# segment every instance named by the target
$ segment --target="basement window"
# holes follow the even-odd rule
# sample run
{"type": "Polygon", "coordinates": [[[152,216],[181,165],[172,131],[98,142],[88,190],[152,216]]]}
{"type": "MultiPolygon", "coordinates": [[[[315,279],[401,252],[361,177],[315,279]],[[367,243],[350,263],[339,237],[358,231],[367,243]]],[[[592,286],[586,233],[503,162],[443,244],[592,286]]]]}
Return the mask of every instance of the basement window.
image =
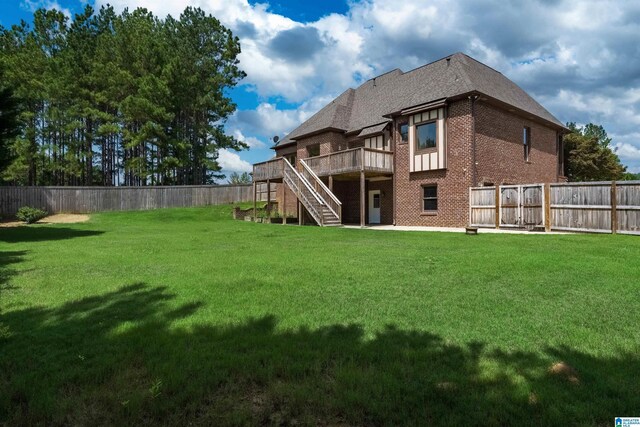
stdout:
{"type": "Polygon", "coordinates": [[[437,189],[437,185],[427,185],[422,187],[423,195],[423,203],[422,210],[425,212],[433,212],[437,211],[438,206],[437,189]]]}

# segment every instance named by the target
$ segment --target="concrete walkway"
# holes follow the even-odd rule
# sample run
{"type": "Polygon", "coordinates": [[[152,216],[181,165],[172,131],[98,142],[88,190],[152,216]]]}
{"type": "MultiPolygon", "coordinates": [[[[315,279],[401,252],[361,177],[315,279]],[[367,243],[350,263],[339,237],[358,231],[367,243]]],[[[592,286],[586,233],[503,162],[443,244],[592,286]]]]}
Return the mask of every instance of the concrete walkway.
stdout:
{"type": "MultiPolygon", "coordinates": [[[[344,228],[364,229],[388,231],[411,231],[444,232],[464,233],[466,228],[442,227],[410,226],[377,225],[361,227],[357,225],[344,225],[344,228]]],[[[484,228],[478,227],[478,234],[517,234],[540,235],[572,234],[572,233],[552,231],[550,232],[535,232],[519,229],[506,229],[484,228]]]]}

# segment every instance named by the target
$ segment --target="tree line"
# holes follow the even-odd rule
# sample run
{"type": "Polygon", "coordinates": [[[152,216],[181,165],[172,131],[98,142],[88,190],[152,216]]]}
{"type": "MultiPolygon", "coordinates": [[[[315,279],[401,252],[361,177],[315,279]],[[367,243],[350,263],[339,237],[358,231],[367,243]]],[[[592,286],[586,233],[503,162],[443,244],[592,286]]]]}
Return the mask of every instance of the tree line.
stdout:
{"type": "Polygon", "coordinates": [[[240,70],[237,57],[240,52],[239,40],[214,17],[197,8],[186,8],[178,20],[170,16],[160,19],[144,8],[116,13],[110,5],[95,11],[89,6],[69,20],[61,11],[40,9],[35,12],[32,25],[22,22],[9,28],[0,28],[0,180],[6,184],[30,185],[176,185],[212,183],[222,177],[217,159],[220,148],[247,149],[245,144],[224,133],[224,122],[237,108],[226,92],[246,75],[240,70]]]}

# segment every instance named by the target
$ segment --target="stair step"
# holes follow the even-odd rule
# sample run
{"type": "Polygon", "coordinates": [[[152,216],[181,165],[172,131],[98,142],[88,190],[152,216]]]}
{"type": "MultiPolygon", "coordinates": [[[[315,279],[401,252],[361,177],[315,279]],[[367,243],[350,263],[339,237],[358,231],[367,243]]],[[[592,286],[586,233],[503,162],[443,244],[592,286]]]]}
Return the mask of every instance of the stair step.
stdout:
{"type": "Polygon", "coordinates": [[[308,177],[301,176],[299,172],[291,165],[285,161],[287,169],[285,171],[283,181],[297,196],[300,201],[307,209],[316,222],[325,226],[342,226],[340,219],[324,204],[315,199],[321,195],[315,189],[310,189],[305,185],[301,185],[300,180],[307,181],[309,178],[311,183],[315,179],[320,180],[312,174],[308,177]]]}

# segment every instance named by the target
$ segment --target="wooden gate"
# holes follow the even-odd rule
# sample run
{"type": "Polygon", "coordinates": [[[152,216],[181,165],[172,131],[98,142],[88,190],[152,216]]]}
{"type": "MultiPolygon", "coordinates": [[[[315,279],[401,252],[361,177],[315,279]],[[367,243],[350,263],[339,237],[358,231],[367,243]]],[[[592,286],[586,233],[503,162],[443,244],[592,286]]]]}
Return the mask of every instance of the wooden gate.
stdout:
{"type": "Polygon", "coordinates": [[[478,227],[535,228],[544,226],[546,231],[596,232],[601,233],[620,233],[640,235],[640,181],[609,182],[552,183],[544,185],[540,184],[473,187],[469,188],[469,225],[478,227]]]}
{"type": "Polygon", "coordinates": [[[500,186],[499,209],[499,221],[500,227],[527,228],[533,228],[539,226],[544,226],[545,222],[544,201],[544,184],[532,184],[530,185],[508,185],[500,186]]]}

